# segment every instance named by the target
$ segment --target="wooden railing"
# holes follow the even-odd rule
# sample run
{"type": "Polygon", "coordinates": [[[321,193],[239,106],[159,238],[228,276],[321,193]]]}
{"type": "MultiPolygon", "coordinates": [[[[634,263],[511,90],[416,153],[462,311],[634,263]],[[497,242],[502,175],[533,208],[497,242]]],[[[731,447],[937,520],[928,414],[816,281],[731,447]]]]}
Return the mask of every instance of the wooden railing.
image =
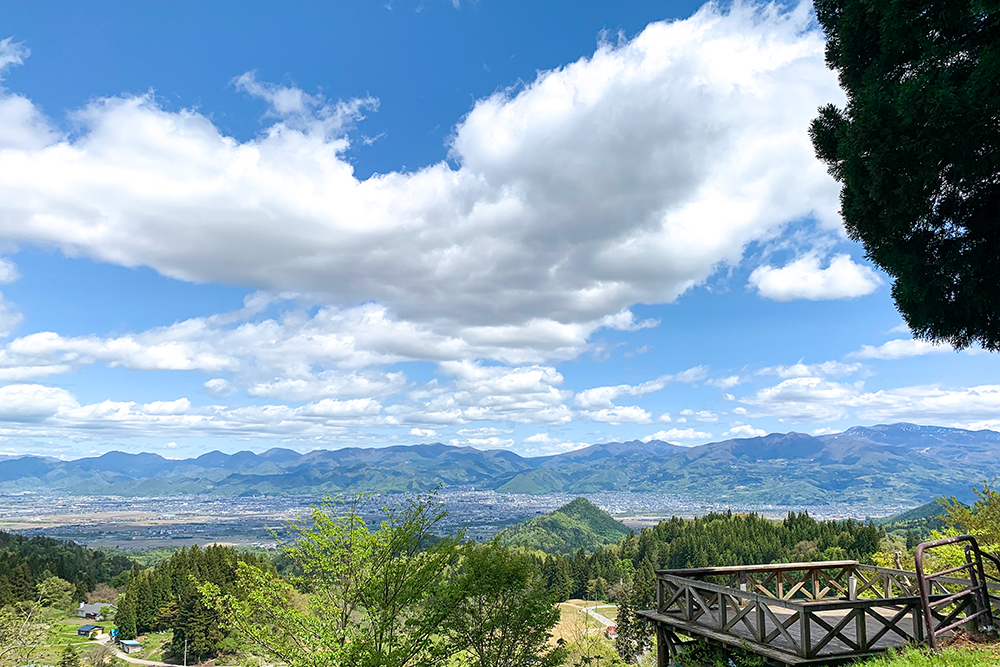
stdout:
{"type": "MultiPolygon", "coordinates": [[[[781,659],[781,654],[797,656],[803,660],[864,655],[886,647],[882,639],[896,638],[895,644],[924,641],[926,634],[917,576],[913,572],[863,565],[853,560],[658,571],[658,616],[667,618],[676,631],[707,637],[732,644],[750,642],[756,652],[781,659]]],[[[968,610],[948,606],[947,596],[954,594],[951,588],[967,585],[969,581],[942,576],[933,581],[936,588],[927,595],[953,623],[968,610]]],[[[1000,595],[1000,583],[987,587],[1000,595]]]]}

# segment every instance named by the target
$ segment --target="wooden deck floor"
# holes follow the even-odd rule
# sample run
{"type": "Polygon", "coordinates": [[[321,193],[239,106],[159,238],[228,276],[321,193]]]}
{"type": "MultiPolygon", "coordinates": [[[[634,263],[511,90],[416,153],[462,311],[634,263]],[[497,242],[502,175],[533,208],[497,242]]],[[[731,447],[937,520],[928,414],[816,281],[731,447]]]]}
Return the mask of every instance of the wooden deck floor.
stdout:
{"type": "MultiPolygon", "coordinates": [[[[835,637],[813,657],[808,659],[795,655],[796,649],[786,637],[780,635],[771,640],[766,647],[755,644],[753,650],[762,655],[789,665],[825,664],[840,659],[848,661],[882,652],[890,648],[903,647],[908,641],[891,631],[881,637],[868,652],[860,653],[835,637]]],[[[713,639],[727,644],[739,646],[741,640],[754,641],[752,633],[741,623],[726,632],[719,632],[709,625],[685,620],[677,613],[660,614],[654,611],[640,612],[647,618],[665,623],[685,635],[713,639]]],[[[813,612],[831,626],[836,627],[849,612],[845,609],[813,612]]],[[[874,636],[883,626],[876,618],[868,618],[866,624],[868,636],[874,636]]],[[[814,620],[810,624],[810,633],[813,638],[826,636],[827,630],[814,620]]],[[[857,640],[855,623],[850,622],[839,632],[850,640],[857,640]]],[[[888,608],[873,608],[870,612],[879,614],[889,624],[895,612],[888,608]]],[[[788,633],[795,642],[801,643],[799,623],[793,623],[788,628],[788,633]]],[[[796,612],[780,608],[772,608],[779,621],[785,621],[796,612]]],[[[775,627],[773,622],[767,622],[766,626],[769,632],[775,627]]],[[[906,627],[907,631],[914,633],[914,628],[906,627]]],[[[903,619],[903,623],[910,623],[909,619],[903,619]]]]}

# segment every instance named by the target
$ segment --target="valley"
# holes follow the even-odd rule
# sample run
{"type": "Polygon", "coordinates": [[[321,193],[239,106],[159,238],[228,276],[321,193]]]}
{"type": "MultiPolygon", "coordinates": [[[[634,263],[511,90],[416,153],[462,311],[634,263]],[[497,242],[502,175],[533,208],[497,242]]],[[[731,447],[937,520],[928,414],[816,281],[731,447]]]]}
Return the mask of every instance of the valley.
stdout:
{"type": "MultiPolygon", "coordinates": [[[[71,540],[87,546],[139,550],[214,544],[270,549],[276,547],[275,534],[282,538],[285,524],[306,514],[321,496],[215,496],[211,495],[128,498],[117,496],[70,496],[47,493],[0,494],[0,530],[71,540]]],[[[790,505],[710,502],[669,494],[619,492],[605,492],[581,495],[635,531],[671,517],[691,518],[713,512],[756,512],[772,519],[781,519],[790,511],[804,511],[819,519],[859,519],[883,517],[911,508],[914,504],[870,503],[838,503],[790,505]]],[[[450,514],[439,524],[442,532],[464,529],[469,538],[483,541],[514,524],[552,511],[578,497],[570,494],[507,494],[494,491],[443,489],[438,495],[450,514]]],[[[376,506],[393,502],[397,494],[384,494],[376,498],[376,506]]],[[[369,521],[375,523],[382,517],[371,514],[369,521]]]]}

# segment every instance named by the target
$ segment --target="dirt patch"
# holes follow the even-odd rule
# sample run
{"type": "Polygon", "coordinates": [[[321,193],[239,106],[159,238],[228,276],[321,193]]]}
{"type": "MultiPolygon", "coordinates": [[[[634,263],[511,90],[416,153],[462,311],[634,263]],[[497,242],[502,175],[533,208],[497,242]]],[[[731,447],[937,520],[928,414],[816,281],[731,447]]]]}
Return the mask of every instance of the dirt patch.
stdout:
{"type": "Polygon", "coordinates": [[[974,633],[959,631],[939,643],[942,648],[965,648],[990,649],[1000,657],[1000,638],[994,633],[974,633]]]}

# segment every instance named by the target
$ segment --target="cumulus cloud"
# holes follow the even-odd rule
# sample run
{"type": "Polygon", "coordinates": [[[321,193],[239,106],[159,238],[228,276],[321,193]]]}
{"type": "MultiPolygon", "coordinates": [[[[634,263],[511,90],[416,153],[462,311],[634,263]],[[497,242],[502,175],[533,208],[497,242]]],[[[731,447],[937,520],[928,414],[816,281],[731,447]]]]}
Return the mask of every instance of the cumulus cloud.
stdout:
{"type": "Polygon", "coordinates": [[[478,437],[491,436],[508,435],[514,432],[512,429],[506,429],[494,427],[479,427],[477,428],[473,428],[457,429],[456,434],[463,436],[469,436],[478,437]]]}
{"type": "MultiPolygon", "coordinates": [[[[16,307],[6,300],[3,294],[0,294],[0,338],[9,336],[20,324],[23,320],[23,316],[16,307]]],[[[2,372],[2,360],[0,360],[0,372],[2,372]]],[[[42,373],[43,375],[48,373],[42,373]]]]}
{"type": "MultiPolygon", "coordinates": [[[[79,132],[62,136],[28,99],[3,91],[0,150],[0,233],[3,237],[126,266],[146,265],[174,278],[322,294],[331,303],[376,303],[388,317],[468,346],[525,346],[525,337],[574,348],[599,326],[642,327],[654,322],[628,320],[631,303],[669,303],[723,266],[738,263],[748,242],[773,238],[791,221],[814,215],[827,227],[837,227],[837,185],[815,159],[805,130],[819,104],[842,99],[835,77],[823,64],[824,40],[804,3],[790,11],[738,2],[726,11],[711,3],[686,20],[655,23],[620,45],[603,44],[589,57],[539,75],[523,87],[482,98],[454,129],[450,161],[358,179],[344,153],[351,143],[349,128],[375,100],[332,101],[245,75],[236,78],[238,88],[268,101],[273,122],[257,138],[242,142],[227,136],[204,113],[166,110],[150,95],[99,98],[71,115],[79,132]]],[[[6,41],[4,64],[21,63],[26,51],[6,41]]]]}
{"type": "Polygon", "coordinates": [[[414,427],[409,431],[409,435],[421,438],[437,438],[437,430],[414,427]]]}
{"type": "Polygon", "coordinates": [[[41,422],[64,410],[79,406],[75,398],[68,392],[60,388],[33,384],[17,384],[0,387],[0,421],[9,422],[41,422]]]}
{"type": "Polygon", "coordinates": [[[74,395],[63,389],[34,384],[13,384],[0,387],[0,435],[57,437],[75,440],[110,437],[200,437],[213,436],[302,439],[313,442],[333,440],[347,432],[348,427],[395,426],[396,420],[384,414],[381,405],[372,399],[353,399],[345,401],[325,399],[293,408],[285,405],[224,406],[217,405],[195,406],[188,398],[144,403],[105,400],[91,404],[80,404],[74,395]]]}
{"type": "Polygon", "coordinates": [[[762,429],[756,428],[750,425],[736,422],[728,430],[723,433],[723,437],[738,438],[749,438],[767,435],[766,431],[762,429]]]}
{"type": "MultiPolygon", "coordinates": [[[[693,368],[676,375],[663,375],[655,379],[635,385],[624,384],[612,386],[595,387],[578,392],[575,397],[576,403],[583,408],[593,408],[612,407],[616,399],[622,396],[641,396],[659,391],[668,384],[675,381],[691,381],[693,368]]],[[[703,367],[696,367],[698,375],[703,371],[703,367]]]]}
{"type": "Polygon", "coordinates": [[[645,442],[653,440],[667,441],[684,440],[691,440],[706,439],[712,437],[711,433],[696,430],[692,428],[682,429],[673,428],[669,430],[662,430],[641,439],[645,442]]]}
{"type": "Polygon", "coordinates": [[[760,375],[774,375],[783,378],[841,376],[856,374],[864,368],[861,363],[844,363],[836,361],[829,361],[816,364],[805,364],[801,361],[794,364],[765,367],[756,372],[760,375]]]}
{"type": "Polygon", "coordinates": [[[686,408],[679,413],[685,417],[689,417],[695,421],[713,423],[719,420],[718,414],[712,411],[708,410],[694,411],[686,408]]]}
{"type": "Polygon", "coordinates": [[[879,346],[863,345],[860,350],[853,352],[850,356],[857,358],[891,360],[937,353],[951,352],[955,350],[949,343],[936,343],[912,338],[910,339],[897,339],[889,341],[879,346]]]}
{"type": "Polygon", "coordinates": [[[797,423],[831,422],[849,418],[872,422],[900,422],[933,423],[968,428],[988,427],[1000,425],[996,416],[1000,411],[1000,385],[982,385],[970,387],[948,388],[932,385],[926,385],[867,391],[862,381],[849,384],[829,381],[818,378],[794,378],[764,389],[743,400],[746,404],[756,407],[758,416],[776,417],[780,420],[797,423]]]}
{"type": "Polygon", "coordinates": [[[826,268],[822,268],[822,259],[816,255],[807,255],[779,268],[768,265],[757,267],[750,275],[748,284],[757,289],[759,296],[778,301],[789,301],[797,299],[822,300],[853,298],[868,295],[875,291],[882,282],[878,275],[869,267],[855,263],[848,254],[840,254],[833,257],[826,268]]]}
{"type": "Polygon", "coordinates": [[[512,447],[515,444],[513,439],[492,436],[482,438],[452,439],[449,444],[456,446],[470,446],[479,449],[504,449],[512,447]]]}
{"type": "Polygon", "coordinates": [[[624,423],[649,423],[651,420],[651,414],[647,411],[637,406],[616,406],[608,408],[604,408],[597,410],[583,410],[579,414],[582,418],[598,422],[608,423],[614,425],[618,425],[624,423]]]}
{"type": "Polygon", "coordinates": [[[9,284],[15,282],[20,276],[16,265],[12,262],[4,258],[0,258],[0,284],[9,284]]]}
{"type": "Polygon", "coordinates": [[[451,384],[440,384],[436,380],[409,392],[406,400],[390,407],[386,410],[401,421],[423,424],[458,425],[476,421],[509,421],[525,423],[566,423],[572,419],[572,411],[565,403],[573,392],[557,388],[564,379],[554,368],[545,366],[513,367],[484,365],[476,362],[442,362],[439,367],[441,373],[452,378],[451,384]]]}

